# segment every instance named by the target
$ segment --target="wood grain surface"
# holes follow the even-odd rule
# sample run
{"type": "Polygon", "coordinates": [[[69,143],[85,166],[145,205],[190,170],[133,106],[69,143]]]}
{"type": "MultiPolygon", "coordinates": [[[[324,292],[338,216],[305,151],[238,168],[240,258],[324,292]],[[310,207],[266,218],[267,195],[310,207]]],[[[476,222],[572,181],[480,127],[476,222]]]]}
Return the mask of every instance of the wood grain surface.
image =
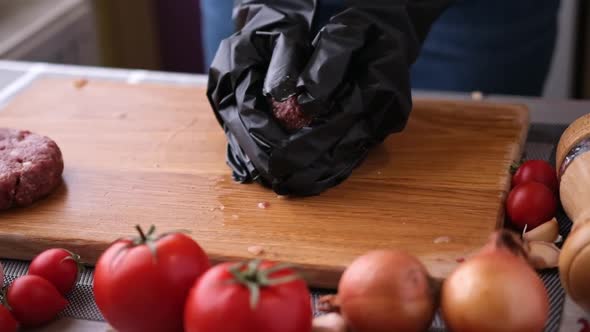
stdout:
{"type": "Polygon", "coordinates": [[[258,246],[265,251],[259,257],[295,263],[306,273],[312,286],[335,287],[341,273],[354,258],[370,250],[381,248],[399,248],[419,256],[434,275],[444,276],[457,264],[456,260],[470,254],[485,242],[491,231],[502,224],[504,199],[509,185],[509,166],[521,153],[528,127],[528,109],[517,105],[497,105],[478,102],[450,102],[418,100],[406,130],[389,138],[384,144],[373,150],[364,164],[343,184],[316,197],[285,199],[256,184],[245,185],[234,183],[225,162],[226,144],[224,135],[214,118],[202,89],[92,81],[80,88],[71,80],[52,79],[36,82],[0,113],[0,126],[27,129],[53,138],[61,146],[65,162],[64,185],[54,194],[31,207],[0,213],[0,258],[29,259],[45,248],[59,246],[78,252],[86,262],[92,263],[114,239],[134,234],[134,225],[156,225],[160,231],[186,229],[203,246],[214,262],[255,257],[251,246],[258,246]],[[266,210],[258,207],[261,202],[270,203],[266,210]]]}

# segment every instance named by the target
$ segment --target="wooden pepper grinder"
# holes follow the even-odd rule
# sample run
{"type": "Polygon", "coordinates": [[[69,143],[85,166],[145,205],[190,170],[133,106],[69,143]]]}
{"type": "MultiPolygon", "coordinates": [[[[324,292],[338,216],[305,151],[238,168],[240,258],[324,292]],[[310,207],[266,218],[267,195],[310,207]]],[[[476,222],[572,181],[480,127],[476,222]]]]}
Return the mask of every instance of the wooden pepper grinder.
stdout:
{"type": "Polygon", "coordinates": [[[590,113],[572,122],[563,134],[558,144],[556,157],[557,175],[560,180],[560,199],[565,212],[574,224],[571,232],[564,244],[559,259],[559,266],[561,282],[569,296],[586,311],[590,313],[590,113]]]}

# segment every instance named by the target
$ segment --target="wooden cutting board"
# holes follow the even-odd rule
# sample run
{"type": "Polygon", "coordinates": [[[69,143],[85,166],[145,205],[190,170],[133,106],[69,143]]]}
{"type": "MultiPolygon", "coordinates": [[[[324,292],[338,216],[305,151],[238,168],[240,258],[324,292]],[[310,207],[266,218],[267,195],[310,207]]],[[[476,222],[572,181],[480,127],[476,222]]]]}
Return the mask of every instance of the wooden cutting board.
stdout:
{"type": "Polygon", "coordinates": [[[372,249],[399,248],[419,256],[435,275],[444,276],[457,264],[457,260],[475,251],[503,221],[503,202],[509,186],[509,165],[520,156],[528,126],[528,110],[521,106],[480,103],[417,100],[406,131],[392,136],[372,152],[366,161],[347,181],[317,197],[284,199],[257,184],[244,185],[233,182],[225,162],[226,140],[209,107],[204,89],[91,81],[84,88],[76,87],[72,79],[39,80],[12,101],[0,114],[0,126],[27,129],[53,138],[60,145],[65,158],[64,184],[57,192],[31,207],[0,213],[0,258],[29,259],[48,247],[64,247],[79,253],[87,263],[93,263],[114,239],[134,234],[134,225],[139,224],[146,228],[155,223],[160,232],[185,229],[203,246],[214,262],[252,258],[251,246],[259,246],[265,250],[260,257],[298,264],[314,286],[335,287],[341,273],[354,258],[372,249]],[[269,202],[267,209],[258,208],[259,202],[269,202]]]}

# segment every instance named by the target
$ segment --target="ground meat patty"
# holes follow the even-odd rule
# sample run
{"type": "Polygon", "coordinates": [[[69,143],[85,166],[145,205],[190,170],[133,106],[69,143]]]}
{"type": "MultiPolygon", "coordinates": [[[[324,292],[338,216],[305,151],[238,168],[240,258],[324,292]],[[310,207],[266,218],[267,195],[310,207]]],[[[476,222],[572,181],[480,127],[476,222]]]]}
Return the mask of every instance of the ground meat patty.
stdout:
{"type": "Polygon", "coordinates": [[[0,128],[0,211],[14,206],[25,207],[50,193],[61,184],[61,178],[64,166],[61,151],[55,142],[48,138],[26,131],[0,128]]]}
{"type": "Polygon", "coordinates": [[[312,122],[312,118],[304,113],[303,112],[297,100],[297,96],[293,96],[283,101],[272,100],[272,110],[275,117],[284,127],[290,131],[296,131],[308,125],[312,122]]]}

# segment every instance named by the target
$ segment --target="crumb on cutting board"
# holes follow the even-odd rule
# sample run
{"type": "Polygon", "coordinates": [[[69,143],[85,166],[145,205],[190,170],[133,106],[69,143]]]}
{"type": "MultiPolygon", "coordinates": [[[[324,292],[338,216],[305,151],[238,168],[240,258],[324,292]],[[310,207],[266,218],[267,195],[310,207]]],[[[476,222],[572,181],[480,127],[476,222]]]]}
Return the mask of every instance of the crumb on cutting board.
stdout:
{"type": "Polygon", "coordinates": [[[436,238],[435,238],[433,242],[434,244],[438,244],[449,243],[451,242],[451,238],[447,236],[441,236],[436,238]]]}
{"type": "Polygon", "coordinates": [[[74,86],[78,89],[80,89],[84,87],[88,84],[88,80],[86,79],[78,79],[74,81],[74,86]]]}
{"type": "Polygon", "coordinates": [[[248,247],[248,252],[256,256],[258,256],[264,254],[265,251],[263,247],[258,245],[256,245],[248,247]]]}
{"type": "Polygon", "coordinates": [[[265,209],[269,207],[271,205],[267,202],[259,202],[258,204],[258,208],[263,209],[265,209]]]}
{"type": "Polygon", "coordinates": [[[472,100],[479,101],[483,100],[484,95],[483,94],[481,91],[473,91],[471,94],[471,96],[472,100]]]}

